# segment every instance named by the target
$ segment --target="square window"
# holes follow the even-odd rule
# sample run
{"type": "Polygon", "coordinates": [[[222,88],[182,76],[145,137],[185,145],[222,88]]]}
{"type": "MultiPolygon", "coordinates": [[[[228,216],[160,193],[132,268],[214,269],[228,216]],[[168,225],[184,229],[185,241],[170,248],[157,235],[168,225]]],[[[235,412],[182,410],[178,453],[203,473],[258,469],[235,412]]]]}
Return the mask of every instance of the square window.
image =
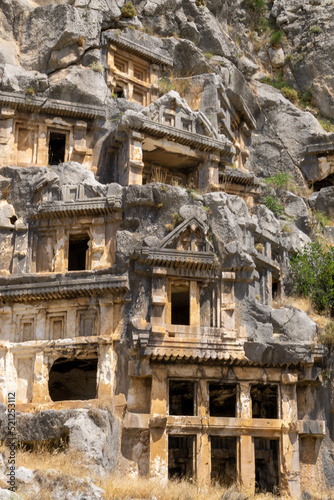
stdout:
{"type": "Polygon", "coordinates": [[[210,416],[215,417],[236,417],[236,406],[237,384],[209,383],[209,392],[210,412],[210,416]]]}
{"type": "Polygon", "coordinates": [[[195,416],[195,383],[188,381],[183,381],[169,380],[169,414],[183,416],[181,415],[191,416],[195,416]]]}

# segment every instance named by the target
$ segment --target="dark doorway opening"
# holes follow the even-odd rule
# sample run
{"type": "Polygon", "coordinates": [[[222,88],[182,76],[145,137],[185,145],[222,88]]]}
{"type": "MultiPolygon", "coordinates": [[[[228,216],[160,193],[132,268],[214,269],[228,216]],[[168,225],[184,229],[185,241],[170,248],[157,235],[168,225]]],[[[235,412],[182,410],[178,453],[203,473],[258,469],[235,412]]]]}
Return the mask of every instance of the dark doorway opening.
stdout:
{"type": "Polygon", "coordinates": [[[279,440],[277,439],[254,438],[255,460],[255,470],[256,492],[265,492],[279,494],[279,467],[278,460],[279,440]]]}
{"type": "Polygon", "coordinates": [[[57,165],[64,162],[65,160],[66,138],[66,134],[54,132],[49,132],[49,144],[48,157],[49,165],[57,165]]]}
{"type": "Polygon", "coordinates": [[[88,235],[84,234],[85,235],[70,235],[69,240],[68,265],[68,270],[71,271],[86,270],[87,261],[87,255],[88,243],[90,239],[88,235]]]}
{"type": "Polygon", "coordinates": [[[49,375],[49,393],[52,401],[75,400],[84,400],[95,399],[97,395],[97,367],[98,359],[95,357],[90,359],[66,358],[60,358],[55,361],[51,368],[49,375]]]}
{"type": "Polygon", "coordinates": [[[195,412],[194,382],[189,382],[177,381],[169,380],[169,414],[183,416],[181,415],[190,416],[194,416],[195,412]]]}
{"type": "Polygon", "coordinates": [[[278,297],[279,291],[279,281],[277,281],[273,279],[272,284],[272,298],[275,299],[278,297]]]}
{"type": "Polygon", "coordinates": [[[190,293],[189,286],[179,285],[172,285],[171,294],[171,320],[172,324],[179,325],[190,325],[190,293]]]}
{"type": "Polygon", "coordinates": [[[210,383],[209,386],[210,416],[215,417],[236,417],[236,396],[237,386],[236,384],[232,384],[210,383]]]}
{"type": "Polygon", "coordinates": [[[278,385],[273,385],[257,384],[251,386],[252,412],[252,418],[266,418],[273,419],[278,418],[278,406],[277,402],[278,398],[278,385]]]}
{"type": "Polygon", "coordinates": [[[120,86],[116,86],[114,91],[114,95],[115,94],[117,98],[125,98],[125,96],[123,88],[120,86]]]}
{"type": "Polygon", "coordinates": [[[310,183],[310,187],[314,190],[312,191],[319,191],[323,188],[328,187],[330,187],[334,185],[334,174],[330,174],[325,178],[321,180],[317,181],[313,182],[315,183],[310,183]]]}
{"type": "Polygon", "coordinates": [[[236,482],[237,478],[237,466],[236,468],[237,460],[236,461],[237,453],[237,437],[229,437],[211,436],[211,480],[219,483],[223,485],[228,486],[236,482]]]}
{"type": "Polygon", "coordinates": [[[169,479],[192,479],[194,474],[194,456],[195,436],[169,436],[168,441],[168,475],[169,479]]]}

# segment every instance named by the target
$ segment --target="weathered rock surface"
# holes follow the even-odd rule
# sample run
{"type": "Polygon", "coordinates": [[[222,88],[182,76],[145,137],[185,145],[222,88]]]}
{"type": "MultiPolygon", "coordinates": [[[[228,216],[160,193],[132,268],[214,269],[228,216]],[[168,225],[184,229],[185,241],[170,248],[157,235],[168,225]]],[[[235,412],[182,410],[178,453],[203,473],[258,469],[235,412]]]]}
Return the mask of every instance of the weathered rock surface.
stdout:
{"type": "Polygon", "coordinates": [[[330,186],[322,189],[319,191],[312,194],[308,200],[311,209],[325,213],[329,218],[334,218],[334,187],[330,186]]]}

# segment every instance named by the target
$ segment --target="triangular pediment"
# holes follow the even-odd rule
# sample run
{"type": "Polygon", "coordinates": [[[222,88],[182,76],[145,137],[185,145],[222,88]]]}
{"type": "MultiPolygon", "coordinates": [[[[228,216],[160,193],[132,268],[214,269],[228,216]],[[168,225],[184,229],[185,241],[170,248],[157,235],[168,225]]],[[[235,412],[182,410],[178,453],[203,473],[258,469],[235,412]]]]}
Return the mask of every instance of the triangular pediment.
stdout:
{"type": "Polygon", "coordinates": [[[168,235],[163,239],[160,245],[159,249],[170,249],[193,252],[212,252],[212,246],[207,239],[206,236],[208,229],[207,225],[194,216],[184,221],[180,224],[168,235]]]}
{"type": "Polygon", "coordinates": [[[180,97],[178,93],[174,91],[170,91],[152,103],[140,112],[144,117],[159,124],[168,126],[191,133],[203,135],[215,139],[219,139],[218,132],[212,125],[206,116],[201,111],[193,111],[189,106],[186,100],[180,97]]]}

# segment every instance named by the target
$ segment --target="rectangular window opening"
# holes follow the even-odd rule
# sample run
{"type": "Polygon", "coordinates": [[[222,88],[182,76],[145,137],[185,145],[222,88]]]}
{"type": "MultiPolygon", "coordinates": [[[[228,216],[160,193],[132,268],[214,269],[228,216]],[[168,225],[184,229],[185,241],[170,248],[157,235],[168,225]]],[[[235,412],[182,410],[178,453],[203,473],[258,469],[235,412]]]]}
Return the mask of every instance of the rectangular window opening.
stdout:
{"type": "Polygon", "coordinates": [[[211,436],[211,480],[216,483],[226,486],[230,486],[237,481],[237,437],[229,437],[211,436]]]}
{"type": "Polygon", "coordinates": [[[255,470],[256,492],[262,493],[266,492],[270,493],[279,494],[279,464],[278,460],[279,440],[277,439],[254,438],[255,462],[255,470]]]}
{"type": "Polygon", "coordinates": [[[192,435],[188,436],[168,436],[168,479],[182,479],[191,480],[194,475],[194,456],[195,436],[192,435]]]}
{"type": "Polygon", "coordinates": [[[87,266],[87,255],[88,243],[90,239],[88,235],[84,234],[85,235],[70,235],[69,240],[68,265],[68,271],[74,271],[83,270],[87,269],[86,264],[87,266]]]}
{"type": "Polygon", "coordinates": [[[279,280],[273,278],[272,283],[272,298],[274,299],[278,297],[280,293],[280,284],[279,280]]]}
{"type": "Polygon", "coordinates": [[[194,416],[195,412],[195,393],[194,389],[195,383],[188,381],[181,381],[169,380],[169,415],[188,416],[194,416]]]}
{"type": "Polygon", "coordinates": [[[210,415],[210,416],[215,417],[236,417],[236,400],[237,384],[232,384],[210,383],[209,386],[210,415]]]}
{"type": "Polygon", "coordinates": [[[278,385],[262,384],[256,384],[251,386],[252,412],[252,418],[265,418],[274,419],[278,418],[278,385]]]}
{"type": "Polygon", "coordinates": [[[65,161],[66,139],[66,134],[54,132],[49,132],[49,144],[48,157],[49,165],[57,165],[65,161]]]}
{"type": "Polygon", "coordinates": [[[171,294],[171,323],[178,325],[190,325],[190,293],[189,286],[181,285],[172,285],[171,294]]]}

